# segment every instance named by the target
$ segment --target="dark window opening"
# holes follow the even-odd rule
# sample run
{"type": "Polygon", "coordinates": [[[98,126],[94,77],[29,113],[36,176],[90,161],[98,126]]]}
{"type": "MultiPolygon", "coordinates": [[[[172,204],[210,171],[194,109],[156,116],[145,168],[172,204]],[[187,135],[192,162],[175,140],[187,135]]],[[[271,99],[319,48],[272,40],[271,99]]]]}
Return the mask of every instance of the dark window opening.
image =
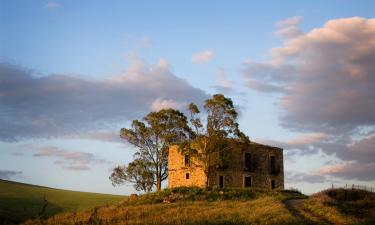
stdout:
{"type": "Polygon", "coordinates": [[[275,189],[276,185],[275,180],[271,180],[271,188],[274,189],[275,189]]]}
{"type": "Polygon", "coordinates": [[[252,169],[252,157],[250,153],[245,153],[245,170],[251,171],[252,169]]]}
{"type": "Polygon", "coordinates": [[[219,187],[221,187],[221,189],[224,185],[224,177],[223,176],[219,176],[219,187]]]}
{"type": "Polygon", "coordinates": [[[189,179],[189,173],[186,173],[186,179],[189,179]]]}
{"type": "Polygon", "coordinates": [[[247,187],[251,187],[252,185],[252,180],[250,176],[246,177],[245,176],[244,182],[244,186],[247,187]]]}
{"type": "Polygon", "coordinates": [[[189,167],[190,165],[190,155],[185,155],[185,157],[184,162],[186,167],[189,167]]]}
{"type": "Polygon", "coordinates": [[[275,174],[277,172],[276,169],[276,161],[275,156],[271,156],[270,159],[270,169],[272,174],[275,174]]]}

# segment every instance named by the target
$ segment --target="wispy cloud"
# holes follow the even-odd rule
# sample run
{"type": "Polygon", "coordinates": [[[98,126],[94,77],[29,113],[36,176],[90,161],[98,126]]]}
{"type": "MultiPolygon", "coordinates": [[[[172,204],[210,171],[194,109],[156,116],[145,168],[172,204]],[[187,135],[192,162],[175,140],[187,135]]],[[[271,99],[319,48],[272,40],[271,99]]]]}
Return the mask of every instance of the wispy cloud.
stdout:
{"type": "Polygon", "coordinates": [[[48,146],[50,147],[45,147],[39,150],[37,153],[33,154],[34,157],[50,157],[55,159],[54,163],[61,166],[62,168],[72,170],[91,170],[90,165],[94,164],[98,164],[109,163],[109,161],[97,158],[94,154],[85,152],[66,150],[54,147],[48,146]]]}
{"type": "Polygon", "coordinates": [[[91,131],[83,133],[72,135],[74,136],[67,136],[67,138],[74,138],[83,139],[100,141],[107,142],[120,142],[120,139],[119,130],[111,129],[112,130],[102,131],[91,131]]]}
{"type": "Polygon", "coordinates": [[[209,61],[214,58],[215,55],[213,51],[211,50],[204,50],[204,51],[193,54],[192,58],[192,62],[197,63],[205,63],[209,61]]]}
{"type": "Polygon", "coordinates": [[[276,26],[280,28],[280,27],[283,28],[281,27],[295,26],[299,25],[302,20],[302,17],[300,16],[293,16],[295,17],[291,17],[286,19],[280,20],[276,22],[276,26]]]}
{"type": "Polygon", "coordinates": [[[51,1],[52,2],[48,2],[46,5],[46,7],[50,10],[54,10],[61,7],[61,5],[59,3],[51,1]]]}
{"type": "Polygon", "coordinates": [[[235,85],[233,81],[227,78],[226,72],[225,69],[219,67],[216,73],[217,83],[211,87],[215,88],[218,92],[228,94],[233,92],[234,90],[235,85]]]}
{"type": "Polygon", "coordinates": [[[13,179],[11,178],[18,175],[20,175],[23,173],[19,171],[5,170],[0,170],[0,179],[9,180],[13,179]]]}
{"type": "Polygon", "coordinates": [[[314,173],[318,176],[327,175],[346,179],[353,180],[370,181],[374,181],[375,179],[375,172],[374,174],[375,166],[375,162],[365,163],[367,164],[359,163],[356,161],[345,161],[347,162],[342,162],[332,165],[324,167],[314,173]]]}
{"type": "Polygon", "coordinates": [[[259,141],[263,143],[266,143],[272,145],[279,146],[283,148],[288,150],[299,149],[304,151],[306,151],[302,153],[306,154],[307,149],[311,150],[314,150],[314,154],[318,150],[310,147],[313,146],[324,141],[326,141],[330,140],[331,136],[331,135],[324,133],[308,133],[302,135],[298,137],[283,141],[278,141],[267,139],[260,139],[259,141]]]}
{"type": "Polygon", "coordinates": [[[324,175],[318,174],[308,173],[293,171],[288,171],[286,174],[286,181],[290,183],[298,183],[302,182],[309,183],[322,183],[326,181],[327,181],[327,179],[324,175]]]}
{"type": "Polygon", "coordinates": [[[302,17],[298,16],[294,16],[296,17],[293,17],[283,20],[277,22],[276,25],[278,29],[277,30],[275,33],[275,35],[282,37],[286,39],[290,39],[294,38],[303,34],[303,31],[299,29],[298,25],[299,25],[302,20],[302,17]]]}

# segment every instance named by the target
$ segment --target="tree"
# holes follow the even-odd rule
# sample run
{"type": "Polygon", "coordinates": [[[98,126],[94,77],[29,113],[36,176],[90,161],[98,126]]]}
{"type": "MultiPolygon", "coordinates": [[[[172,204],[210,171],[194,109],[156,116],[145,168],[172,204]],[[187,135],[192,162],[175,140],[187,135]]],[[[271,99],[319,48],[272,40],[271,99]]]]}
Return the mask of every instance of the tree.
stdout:
{"type": "Polygon", "coordinates": [[[190,114],[190,124],[194,130],[194,134],[190,140],[180,149],[186,153],[193,155],[202,163],[207,180],[206,181],[206,187],[210,186],[208,177],[212,166],[220,167],[223,166],[223,159],[225,155],[231,148],[231,141],[236,140],[236,141],[249,142],[249,138],[240,131],[237,121],[237,113],[234,107],[232,100],[221,94],[215,94],[212,98],[205,101],[204,108],[207,115],[206,122],[206,126],[203,126],[202,122],[199,116],[200,112],[198,106],[192,102],[188,107],[190,114]]]}
{"type": "Polygon", "coordinates": [[[116,181],[131,182],[141,189],[147,191],[151,190],[148,185],[152,183],[151,187],[155,185],[158,192],[161,188],[161,183],[168,177],[168,150],[171,145],[180,143],[189,139],[192,133],[184,114],[177,110],[171,109],[164,109],[157,112],[150,112],[147,116],[143,118],[143,121],[135,120],[132,123],[131,128],[122,128],[120,132],[120,137],[124,139],[136,147],[137,151],[134,155],[135,160],[126,167],[116,167],[112,174],[114,175],[112,181],[116,181]]]}
{"type": "Polygon", "coordinates": [[[149,164],[139,159],[135,159],[134,161],[128,164],[128,166],[118,166],[114,168],[110,177],[113,186],[120,185],[126,181],[134,183],[134,188],[138,191],[142,191],[147,192],[151,191],[154,184],[154,178],[153,173],[149,170],[150,166],[149,164]]]}

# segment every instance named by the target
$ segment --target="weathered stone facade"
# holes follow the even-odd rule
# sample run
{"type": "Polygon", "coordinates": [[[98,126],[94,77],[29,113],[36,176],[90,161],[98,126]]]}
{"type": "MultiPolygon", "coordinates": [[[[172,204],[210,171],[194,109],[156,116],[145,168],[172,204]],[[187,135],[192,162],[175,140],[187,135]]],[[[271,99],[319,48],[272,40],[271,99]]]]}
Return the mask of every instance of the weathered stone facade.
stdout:
{"type": "MultiPolygon", "coordinates": [[[[208,185],[212,187],[250,187],[275,189],[284,189],[283,151],[283,149],[251,142],[250,144],[236,144],[231,150],[227,151],[222,163],[218,165],[210,167],[208,178],[208,185]]],[[[204,168],[198,160],[190,156],[181,154],[177,146],[172,146],[169,151],[168,166],[168,188],[183,186],[192,186],[205,187],[207,178],[204,172],[204,168]]]]}

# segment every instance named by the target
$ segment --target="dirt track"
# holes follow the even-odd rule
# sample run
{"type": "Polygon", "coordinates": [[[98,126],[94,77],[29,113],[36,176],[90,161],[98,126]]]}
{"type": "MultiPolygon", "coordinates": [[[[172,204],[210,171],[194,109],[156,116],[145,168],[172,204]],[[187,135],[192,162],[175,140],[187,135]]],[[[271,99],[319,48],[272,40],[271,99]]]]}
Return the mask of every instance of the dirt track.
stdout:
{"type": "Polygon", "coordinates": [[[299,219],[305,224],[309,224],[313,225],[320,224],[318,225],[329,224],[333,224],[325,218],[305,208],[304,205],[305,199],[291,199],[293,200],[288,200],[284,202],[284,203],[286,207],[291,213],[293,215],[299,219]]]}

